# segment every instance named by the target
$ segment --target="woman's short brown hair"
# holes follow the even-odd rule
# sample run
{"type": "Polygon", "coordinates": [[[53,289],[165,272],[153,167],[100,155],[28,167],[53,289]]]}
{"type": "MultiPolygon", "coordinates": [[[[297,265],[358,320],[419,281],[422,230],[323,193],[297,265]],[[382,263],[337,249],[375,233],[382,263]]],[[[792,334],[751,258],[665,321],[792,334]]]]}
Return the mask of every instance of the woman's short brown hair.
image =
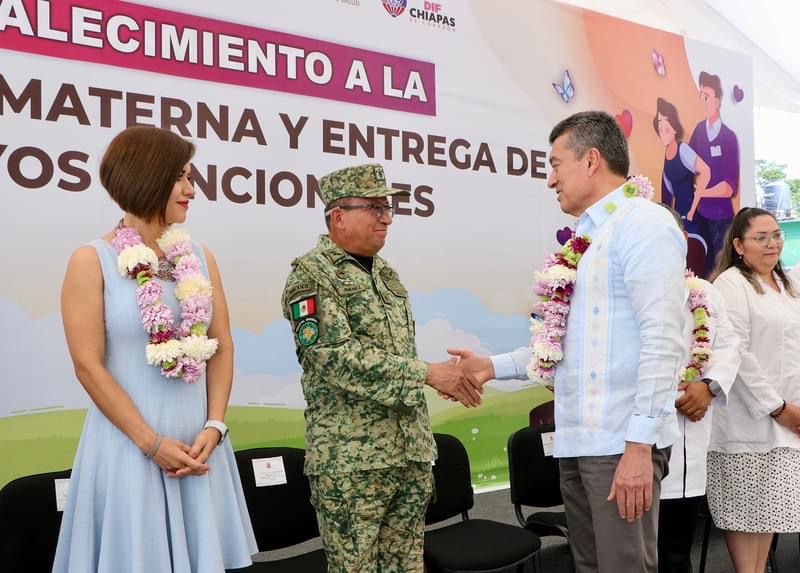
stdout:
{"type": "Polygon", "coordinates": [[[679,142],[683,140],[684,130],[679,118],[677,109],[674,105],[663,98],[659,97],[657,100],[657,112],[653,119],[653,126],[657,135],[659,134],[658,123],[658,115],[660,114],[664,116],[670,125],[675,131],[675,140],[679,142]]]}
{"type": "Polygon", "coordinates": [[[167,204],[174,185],[186,163],[193,157],[195,149],[193,144],[168,130],[147,126],[132,126],[117,134],[109,145],[101,160],[99,172],[101,182],[111,197],[124,211],[148,221],[158,217],[163,224],[167,204]]]}

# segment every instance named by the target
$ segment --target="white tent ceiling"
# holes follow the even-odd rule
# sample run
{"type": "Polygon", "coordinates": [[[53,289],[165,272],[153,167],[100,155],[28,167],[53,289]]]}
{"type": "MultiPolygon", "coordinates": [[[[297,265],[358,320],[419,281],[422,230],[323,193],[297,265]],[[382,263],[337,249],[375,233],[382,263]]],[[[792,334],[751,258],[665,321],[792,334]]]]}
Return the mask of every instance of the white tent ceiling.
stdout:
{"type": "Polygon", "coordinates": [[[670,32],[749,55],[753,58],[754,78],[754,100],[756,108],[763,107],[800,114],[800,50],[796,48],[798,32],[797,24],[800,19],[800,2],[793,0],[558,0],[563,3],[575,5],[670,32]]]}

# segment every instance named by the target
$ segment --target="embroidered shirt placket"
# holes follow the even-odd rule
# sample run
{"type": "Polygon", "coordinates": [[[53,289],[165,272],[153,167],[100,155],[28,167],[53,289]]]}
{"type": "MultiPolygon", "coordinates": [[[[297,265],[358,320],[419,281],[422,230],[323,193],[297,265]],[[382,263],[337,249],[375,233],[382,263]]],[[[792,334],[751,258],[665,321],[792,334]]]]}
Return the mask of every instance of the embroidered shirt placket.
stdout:
{"type": "Polygon", "coordinates": [[[587,292],[592,292],[592,303],[584,305],[584,329],[583,336],[584,362],[582,372],[584,393],[582,403],[582,416],[584,427],[591,432],[600,431],[605,408],[607,358],[609,353],[609,318],[611,307],[609,291],[610,260],[608,254],[608,248],[614,228],[634,206],[631,202],[626,202],[624,206],[611,215],[604,225],[598,238],[594,240],[584,260],[586,264],[584,280],[588,280],[590,287],[587,292]]]}

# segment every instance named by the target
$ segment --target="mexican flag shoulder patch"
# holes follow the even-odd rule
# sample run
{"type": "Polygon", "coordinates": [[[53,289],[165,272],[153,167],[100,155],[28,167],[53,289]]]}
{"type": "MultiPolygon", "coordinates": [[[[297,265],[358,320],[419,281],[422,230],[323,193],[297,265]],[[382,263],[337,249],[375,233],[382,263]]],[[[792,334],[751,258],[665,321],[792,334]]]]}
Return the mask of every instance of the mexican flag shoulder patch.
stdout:
{"type": "Polygon", "coordinates": [[[316,308],[317,304],[316,299],[316,295],[312,295],[292,303],[291,304],[291,314],[293,321],[296,321],[306,317],[312,317],[316,315],[316,308]]]}

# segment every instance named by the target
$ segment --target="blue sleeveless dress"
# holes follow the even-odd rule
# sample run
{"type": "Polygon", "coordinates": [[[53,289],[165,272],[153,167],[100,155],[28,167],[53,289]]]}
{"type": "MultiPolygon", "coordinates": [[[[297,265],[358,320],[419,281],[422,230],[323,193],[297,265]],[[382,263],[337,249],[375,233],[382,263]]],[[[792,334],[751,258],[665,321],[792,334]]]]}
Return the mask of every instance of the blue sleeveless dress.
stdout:
{"type": "MultiPolygon", "coordinates": [[[[251,555],[258,551],[244,498],[232,449],[228,440],[214,450],[208,461],[210,469],[206,475],[170,478],[91,403],[86,417],[74,463],[53,569],[53,573],[221,573],[224,569],[244,567],[251,563],[251,555]]],[[[112,245],[99,239],[92,242],[100,261],[104,280],[105,365],[132,400],[146,421],[156,431],[191,445],[207,419],[206,376],[192,384],[162,376],[159,368],[147,364],[145,358],[146,333],[141,325],[135,293],[136,281],[121,276],[117,270],[117,254],[112,245]]],[[[176,321],[181,313],[174,292],[175,282],[160,281],[163,289],[163,301],[172,308],[176,321]]],[[[201,258],[203,274],[208,275],[207,264],[202,248],[194,243],[194,251],[201,258]]]]}

